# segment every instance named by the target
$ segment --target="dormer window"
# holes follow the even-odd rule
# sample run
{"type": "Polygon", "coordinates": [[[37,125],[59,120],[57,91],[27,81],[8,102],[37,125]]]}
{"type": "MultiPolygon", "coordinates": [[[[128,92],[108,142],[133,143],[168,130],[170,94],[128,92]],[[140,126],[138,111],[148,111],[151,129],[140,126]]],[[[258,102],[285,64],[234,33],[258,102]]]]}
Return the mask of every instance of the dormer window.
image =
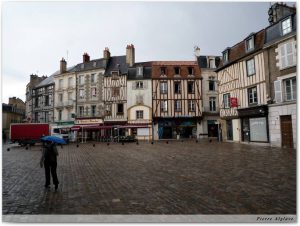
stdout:
{"type": "Polygon", "coordinates": [[[111,71],[112,79],[119,79],[118,75],[119,77],[119,71],[112,71],[112,73],[111,71]]]}
{"type": "Polygon", "coordinates": [[[212,68],[210,69],[215,68],[215,59],[209,59],[209,68],[212,68]]]}
{"type": "Polygon", "coordinates": [[[193,67],[188,67],[188,71],[189,75],[193,75],[194,74],[194,70],[193,67]]]}
{"type": "Polygon", "coordinates": [[[137,77],[142,77],[143,75],[143,68],[144,67],[140,66],[138,67],[137,68],[137,77]]]}
{"type": "Polygon", "coordinates": [[[166,75],[166,69],[167,68],[163,67],[161,69],[160,67],[161,75],[166,75]]]}
{"type": "Polygon", "coordinates": [[[180,73],[180,68],[179,67],[175,67],[174,70],[175,71],[175,75],[179,75],[180,73]]]}
{"type": "Polygon", "coordinates": [[[251,38],[246,39],[246,52],[248,52],[254,49],[254,36],[249,37],[251,38]]]}
{"type": "Polygon", "coordinates": [[[282,35],[284,35],[291,32],[292,30],[292,28],[291,17],[288,18],[282,21],[281,25],[282,27],[282,35]]]}
{"type": "Polygon", "coordinates": [[[229,62],[228,61],[229,50],[225,50],[223,53],[223,62],[225,63],[229,62]]]}

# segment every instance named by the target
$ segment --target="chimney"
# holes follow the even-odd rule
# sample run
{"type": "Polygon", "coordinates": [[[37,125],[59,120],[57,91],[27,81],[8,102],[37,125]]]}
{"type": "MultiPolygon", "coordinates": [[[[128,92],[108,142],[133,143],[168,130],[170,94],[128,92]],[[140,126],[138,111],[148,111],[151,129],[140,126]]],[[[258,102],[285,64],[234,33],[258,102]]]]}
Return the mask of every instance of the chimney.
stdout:
{"type": "Polygon", "coordinates": [[[60,73],[65,73],[67,68],[67,63],[63,57],[62,60],[60,62],[60,73]]]}
{"type": "Polygon", "coordinates": [[[196,57],[196,61],[197,59],[200,55],[200,48],[197,46],[195,46],[194,49],[194,53],[196,57]]]}
{"type": "Polygon", "coordinates": [[[134,62],[135,64],[135,49],[133,44],[129,45],[127,45],[126,50],[126,62],[130,67],[133,66],[134,62]]]}
{"type": "Polygon", "coordinates": [[[103,58],[105,59],[109,59],[110,57],[110,52],[108,47],[105,47],[104,51],[103,52],[103,58]]]}
{"type": "Polygon", "coordinates": [[[90,56],[86,53],[84,53],[83,58],[83,63],[86,63],[90,61],[90,56]]]}

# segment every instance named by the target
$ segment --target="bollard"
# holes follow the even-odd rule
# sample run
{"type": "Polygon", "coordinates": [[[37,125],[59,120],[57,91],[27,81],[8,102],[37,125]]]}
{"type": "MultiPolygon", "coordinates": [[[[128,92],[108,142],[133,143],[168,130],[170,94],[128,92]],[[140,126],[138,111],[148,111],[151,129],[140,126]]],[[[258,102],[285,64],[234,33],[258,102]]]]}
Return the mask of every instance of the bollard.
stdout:
{"type": "Polygon", "coordinates": [[[27,145],[25,149],[28,150],[28,146],[27,145]]]}
{"type": "Polygon", "coordinates": [[[136,141],[136,145],[139,145],[138,141],[137,143],[136,141]]]}
{"type": "Polygon", "coordinates": [[[151,144],[153,145],[154,144],[152,140],[151,144]]]}
{"type": "Polygon", "coordinates": [[[107,143],[107,146],[109,146],[109,143],[107,143]]]}
{"type": "Polygon", "coordinates": [[[210,138],[209,142],[211,143],[212,141],[210,138]]]}
{"type": "Polygon", "coordinates": [[[124,145],[124,142],[122,142],[122,145],[124,145]]]}
{"type": "Polygon", "coordinates": [[[198,143],[198,140],[196,140],[196,143],[198,143]]]}
{"type": "Polygon", "coordinates": [[[93,144],[93,147],[95,147],[95,144],[93,144]]]}
{"type": "Polygon", "coordinates": [[[77,149],[79,147],[78,143],[77,145],[77,149]]]}
{"type": "Polygon", "coordinates": [[[10,148],[7,148],[7,151],[10,151],[10,148]]]}
{"type": "Polygon", "coordinates": [[[63,146],[61,144],[61,149],[63,149],[63,146]]]}
{"type": "Polygon", "coordinates": [[[170,142],[166,141],[166,145],[167,144],[170,142]]]}
{"type": "Polygon", "coordinates": [[[181,142],[184,142],[182,139],[181,142]]]}

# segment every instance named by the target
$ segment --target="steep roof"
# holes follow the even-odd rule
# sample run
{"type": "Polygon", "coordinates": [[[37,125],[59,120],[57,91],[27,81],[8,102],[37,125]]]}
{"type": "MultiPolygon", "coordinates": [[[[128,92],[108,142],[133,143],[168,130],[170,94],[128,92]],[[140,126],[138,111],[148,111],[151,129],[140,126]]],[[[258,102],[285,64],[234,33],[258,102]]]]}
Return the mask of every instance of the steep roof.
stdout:
{"type": "Polygon", "coordinates": [[[112,71],[116,71],[119,70],[120,72],[120,74],[127,74],[128,72],[128,66],[126,62],[126,57],[125,55],[123,56],[114,56],[109,58],[109,59],[105,73],[106,76],[110,76],[112,71]]]}
{"type": "Polygon", "coordinates": [[[226,62],[222,61],[219,68],[216,69],[216,71],[218,71],[224,68],[229,66],[234,63],[245,57],[261,50],[262,50],[264,43],[265,33],[265,29],[263,29],[255,33],[252,33],[250,34],[254,36],[254,49],[248,52],[246,50],[246,39],[250,37],[249,35],[243,40],[232,47],[227,48],[222,52],[228,51],[228,61],[226,62]]]}
{"type": "Polygon", "coordinates": [[[128,70],[128,77],[127,75],[128,80],[138,80],[147,79],[151,79],[152,69],[152,62],[138,62],[133,65],[133,67],[129,67],[128,70]],[[141,76],[137,76],[137,68],[140,66],[144,67],[143,68],[143,75],[141,76]]]}
{"type": "Polygon", "coordinates": [[[76,67],[76,71],[83,71],[97,69],[105,69],[107,66],[107,60],[103,58],[99,58],[99,59],[92,60],[88,62],[82,63],[77,64],[76,67]]]}
{"type": "Polygon", "coordinates": [[[45,79],[36,86],[35,85],[34,89],[37,88],[38,88],[49,85],[54,84],[54,74],[52,74],[52,75],[45,79]]]}
{"type": "MultiPolygon", "coordinates": [[[[74,65],[70,67],[67,67],[65,74],[66,73],[72,72],[76,71],[76,65],[74,65]]],[[[58,70],[51,75],[52,76],[53,76],[61,74],[60,71],[61,70],[58,70]]]]}

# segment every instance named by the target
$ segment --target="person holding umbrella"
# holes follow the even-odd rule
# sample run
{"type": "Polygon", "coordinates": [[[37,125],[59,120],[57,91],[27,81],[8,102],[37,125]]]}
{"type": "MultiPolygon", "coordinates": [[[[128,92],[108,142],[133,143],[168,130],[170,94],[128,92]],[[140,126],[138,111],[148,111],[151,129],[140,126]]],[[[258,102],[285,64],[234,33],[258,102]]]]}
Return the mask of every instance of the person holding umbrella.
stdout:
{"type": "Polygon", "coordinates": [[[55,192],[58,188],[58,186],[59,182],[57,176],[56,167],[57,169],[57,160],[58,152],[54,141],[48,140],[44,140],[42,139],[45,143],[43,150],[42,156],[40,161],[40,165],[42,169],[44,165],[45,171],[45,177],[46,179],[45,188],[49,188],[50,186],[50,172],[51,172],[53,183],[55,186],[55,192]]]}

